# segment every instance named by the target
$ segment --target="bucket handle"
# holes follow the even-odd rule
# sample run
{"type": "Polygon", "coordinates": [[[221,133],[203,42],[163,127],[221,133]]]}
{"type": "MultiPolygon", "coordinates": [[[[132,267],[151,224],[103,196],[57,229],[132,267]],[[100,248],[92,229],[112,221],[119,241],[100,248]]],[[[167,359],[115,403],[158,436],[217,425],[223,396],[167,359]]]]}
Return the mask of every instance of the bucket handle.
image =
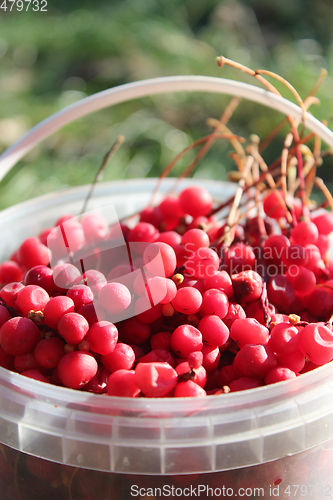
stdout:
{"type": "MultiPolygon", "coordinates": [[[[37,124],[10,147],[0,156],[0,182],[8,171],[37,144],[64,126],[91,113],[110,106],[137,98],[169,92],[180,91],[207,92],[237,96],[258,103],[276,110],[286,115],[290,115],[298,121],[302,121],[303,111],[299,106],[284,98],[265,89],[242,82],[215,77],[201,76],[170,76],[143,80],[125,84],[105,90],[83,99],[59,111],[37,124]]],[[[329,146],[333,148],[333,132],[308,112],[306,112],[304,123],[306,127],[317,135],[329,146]]]]}

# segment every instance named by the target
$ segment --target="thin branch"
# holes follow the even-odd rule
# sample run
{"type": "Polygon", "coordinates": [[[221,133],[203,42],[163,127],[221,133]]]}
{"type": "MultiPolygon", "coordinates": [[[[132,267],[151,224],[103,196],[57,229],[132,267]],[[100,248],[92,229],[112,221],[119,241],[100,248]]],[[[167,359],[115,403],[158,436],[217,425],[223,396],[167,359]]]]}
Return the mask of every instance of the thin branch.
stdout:
{"type": "Polygon", "coordinates": [[[110,159],[124,141],[125,139],[123,135],[119,135],[114,143],[109,150],[105,155],[101,164],[93,181],[80,213],[80,218],[86,211],[88,203],[91,198],[96,184],[101,181],[107,164],[110,159]]]}
{"type": "Polygon", "coordinates": [[[303,101],[294,87],[285,79],[279,75],[273,72],[267,70],[263,70],[259,69],[260,70],[255,70],[256,74],[264,74],[273,78],[274,78],[282,83],[289,89],[296,99],[303,112],[302,121],[304,121],[306,109],[303,101]]]}
{"type": "MultiPolygon", "coordinates": [[[[230,143],[240,158],[244,169],[244,167],[246,160],[246,155],[244,149],[241,144],[241,140],[240,142],[237,137],[233,137],[235,138],[230,138],[230,143]]],[[[209,118],[207,121],[208,125],[213,127],[222,133],[225,133],[232,134],[232,133],[228,127],[223,123],[213,118],[209,118]]]]}
{"type": "MultiPolygon", "coordinates": [[[[188,177],[193,171],[197,165],[204,157],[208,152],[215,142],[216,138],[212,137],[206,142],[205,142],[196,155],[194,159],[180,175],[179,175],[175,184],[181,179],[188,177]]],[[[223,113],[220,119],[219,123],[226,125],[230,119],[234,111],[242,100],[238,97],[234,97],[230,102],[223,113]]],[[[216,126],[213,131],[213,134],[217,133],[219,130],[216,126]]],[[[175,188],[173,186],[170,191],[171,191],[175,188]]],[[[229,132],[229,130],[226,131],[229,132]]],[[[232,132],[229,133],[232,134],[232,132]]]]}
{"type": "Polygon", "coordinates": [[[323,193],[332,211],[333,211],[333,199],[332,195],[322,179],[318,177],[316,177],[315,180],[315,184],[323,193]]]}
{"type": "Polygon", "coordinates": [[[185,154],[199,145],[208,141],[212,138],[217,139],[226,139],[230,140],[231,137],[237,137],[240,141],[244,141],[244,139],[240,137],[233,134],[212,133],[197,140],[185,148],[176,155],[173,159],[166,167],[161,174],[153,191],[149,205],[153,205],[155,197],[159,189],[161,183],[164,178],[169,174],[176,164],[185,154]]]}
{"type": "MultiPolygon", "coordinates": [[[[252,167],[254,160],[253,156],[249,156],[247,160],[246,164],[242,173],[242,177],[239,182],[233,201],[227,220],[225,230],[225,234],[234,223],[236,215],[244,190],[247,177],[252,167]]],[[[228,246],[232,243],[226,239],[226,245],[228,246]]]]}

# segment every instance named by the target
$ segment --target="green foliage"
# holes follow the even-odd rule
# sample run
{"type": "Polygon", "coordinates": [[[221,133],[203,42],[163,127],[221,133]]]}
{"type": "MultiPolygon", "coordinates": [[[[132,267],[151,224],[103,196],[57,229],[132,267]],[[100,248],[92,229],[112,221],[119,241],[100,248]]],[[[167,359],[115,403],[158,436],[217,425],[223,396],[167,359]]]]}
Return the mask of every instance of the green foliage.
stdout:
{"type": "MultiPolygon", "coordinates": [[[[32,126],[63,107],[86,96],[123,83],[165,75],[186,74],[203,74],[253,82],[249,77],[229,68],[218,69],[214,58],[221,54],[254,68],[260,67],[277,72],[290,81],[304,98],[315,83],[321,67],[325,67],[331,75],[332,49],[332,19],[330,2],[302,0],[273,2],[266,0],[114,0],[48,1],[48,12],[0,12],[0,153],[32,126]]],[[[6,177],[0,185],[0,209],[15,202],[68,186],[90,183],[106,151],[121,132],[126,140],[106,170],[105,180],[133,177],[157,176],[175,155],[194,140],[211,132],[206,123],[208,117],[219,118],[230,99],[203,94],[168,94],[134,101],[95,113],[66,127],[28,154],[6,177]]],[[[244,102],[237,109],[230,123],[233,132],[247,136],[253,132],[264,138],[279,120],[279,116],[255,105],[244,102]]],[[[218,142],[200,165],[194,175],[224,180],[233,165],[228,155],[230,149],[225,142],[218,142]]],[[[331,92],[332,75],[318,92],[322,105],[311,109],[318,118],[330,120],[333,115],[331,92]]],[[[191,152],[177,164],[173,174],[178,175],[195,155],[191,152]]],[[[330,169],[332,163],[328,158],[321,168],[321,174],[328,183],[331,179],[330,169]]],[[[267,161],[275,158],[281,146],[281,138],[267,153],[267,161]]],[[[278,85],[285,96],[294,100],[286,89],[278,85]]]]}

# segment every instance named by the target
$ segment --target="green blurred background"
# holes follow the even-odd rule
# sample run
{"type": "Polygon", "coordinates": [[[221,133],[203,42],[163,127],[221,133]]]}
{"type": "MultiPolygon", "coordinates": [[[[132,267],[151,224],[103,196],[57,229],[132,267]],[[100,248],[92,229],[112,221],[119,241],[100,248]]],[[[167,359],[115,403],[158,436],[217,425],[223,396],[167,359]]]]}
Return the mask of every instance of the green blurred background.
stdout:
{"type": "MultiPolygon", "coordinates": [[[[4,0],[0,0],[0,153],[34,125],[65,106],[93,93],[127,82],[166,75],[193,74],[217,76],[255,83],[248,77],[231,68],[218,69],[215,58],[220,54],[252,67],[272,70],[290,81],[304,98],[314,85],[322,67],[327,69],[328,77],[318,93],[322,106],[310,108],[316,117],[327,120],[331,129],[333,113],[333,5],[331,0],[175,0],[48,0],[47,12],[17,12],[15,5],[11,12],[1,7],[4,0]]],[[[205,94],[186,94],[180,93],[137,100],[95,113],[68,126],[37,147],[13,168],[0,185],[0,209],[18,201],[73,185],[86,184],[92,180],[104,154],[120,133],[127,138],[105,172],[104,180],[151,176],[158,176],[170,160],[184,147],[211,130],[206,123],[208,117],[219,118],[231,98],[205,94]]],[[[264,138],[282,117],[255,104],[242,102],[229,123],[234,131],[245,136],[255,133],[264,138]]],[[[225,179],[233,165],[228,155],[230,148],[225,142],[218,142],[193,174],[199,177],[225,179]]],[[[272,161],[281,150],[286,129],[265,153],[266,161],[272,161]]],[[[328,156],[319,172],[329,186],[333,188],[332,161],[328,156]]],[[[173,174],[179,174],[195,155],[192,151],[177,166],[173,174]]],[[[290,93],[279,85],[283,95],[294,100],[290,93]]]]}

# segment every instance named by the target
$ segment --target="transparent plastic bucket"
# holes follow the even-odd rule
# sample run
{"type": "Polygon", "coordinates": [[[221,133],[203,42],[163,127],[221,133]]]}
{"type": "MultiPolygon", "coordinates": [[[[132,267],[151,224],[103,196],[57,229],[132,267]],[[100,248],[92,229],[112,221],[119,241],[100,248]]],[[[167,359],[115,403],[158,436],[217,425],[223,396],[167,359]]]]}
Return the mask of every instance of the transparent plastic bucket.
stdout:
{"type": "MultiPolygon", "coordinates": [[[[333,364],[331,363],[295,379],[246,391],[202,398],[115,398],[49,385],[0,368],[0,465],[1,500],[23,499],[34,500],[41,498],[71,500],[112,499],[119,500],[142,496],[212,497],[289,498],[319,498],[333,495],[333,364]]],[[[66,123],[105,106],[150,94],[176,90],[218,92],[241,96],[289,114],[301,121],[303,111],[285,99],[253,86],[216,78],[196,77],[171,77],[125,85],[85,99],[55,115],[33,129],[0,157],[1,177],[26,153],[36,144],[66,123]]],[[[35,235],[52,224],[63,213],[79,213],[89,187],[84,186],[40,197],[15,206],[0,212],[0,259],[6,259],[26,236],[35,235]]],[[[156,182],[153,178],[99,184],[96,188],[90,208],[114,204],[119,218],[146,206],[156,182]]],[[[206,187],[217,200],[227,199],[234,191],[234,186],[224,182],[183,180],[181,187],[197,182],[206,187]]],[[[305,120],[307,126],[333,148],[333,133],[307,113],[305,120]]],[[[162,184],[161,192],[169,190],[174,181],[166,179],[162,184]]]]}

